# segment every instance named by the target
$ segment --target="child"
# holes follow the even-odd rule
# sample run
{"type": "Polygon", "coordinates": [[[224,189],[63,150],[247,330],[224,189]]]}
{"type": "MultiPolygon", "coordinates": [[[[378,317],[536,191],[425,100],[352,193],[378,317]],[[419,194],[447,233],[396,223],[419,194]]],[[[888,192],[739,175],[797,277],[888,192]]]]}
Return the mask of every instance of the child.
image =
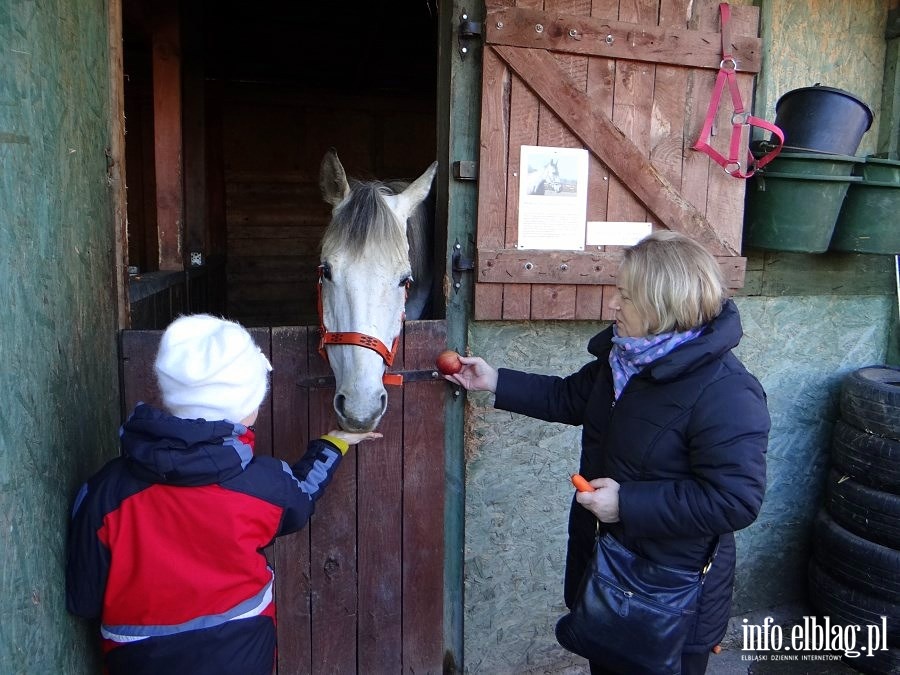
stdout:
{"type": "Polygon", "coordinates": [[[254,422],[267,391],[271,366],[242,325],[207,315],[191,315],[175,320],[163,335],[154,367],[166,412],[140,403],[121,430],[122,456],[109,462],[82,487],[74,503],[67,564],[67,605],[70,612],[83,617],[100,618],[105,662],[109,674],[271,675],[274,666],[275,640],[274,574],[262,552],[276,537],[303,529],[350,444],[381,437],[379,433],[351,433],[335,430],[311,442],[303,458],[291,467],[276,458],[253,456],[254,422]]]}

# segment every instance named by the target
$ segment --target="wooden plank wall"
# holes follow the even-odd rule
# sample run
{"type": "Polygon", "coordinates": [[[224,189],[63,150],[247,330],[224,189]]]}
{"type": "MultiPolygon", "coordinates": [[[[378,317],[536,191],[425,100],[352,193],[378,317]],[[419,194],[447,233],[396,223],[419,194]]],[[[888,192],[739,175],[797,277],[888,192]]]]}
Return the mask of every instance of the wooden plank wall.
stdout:
{"type": "MultiPolygon", "coordinates": [[[[440,673],[443,655],[444,493],[444,402],[450,387],[441,379],[428,379],[389,389],[388,411],[379,428],[385,438],[351,449],[305,530],[278,539],[267,555],[276,572],[278,636],[278,675],[310,673],[440,673]]],[[[334,390],[328,366],[317,353],[318,333],[315,327],[251,328],[255,340],[273,362],[272,393],[264,404],[257,425],[256,454],[270,454],[292,463],[301,457],[311,436],[317,436],[336,426],[332,405],[334,390]]],[[[123,417],[139,400],[160,405],[152,368],[161,331],[122,331],[121,338],[123,417]]],[[[445,321],[408,321],[392,371],[431,371],[436,350],[447,342],[445,321]]]]}
{"type": "Polygon", "coordinates": [[[321,198],[317,180],[320,163],[328,147],[335,146],[349,176],[362,179],[414,179],[434,160],[435,144],[434,102],[413,95],[365,96],[322,91],[300,94],[261,85],[233,85],[224,94],[222,134],[228,262],[227,289],[229,315],[247,325],[309,324],[316,321],[315,286],[321,236],[330,218],[330,209],[321,198]]]}

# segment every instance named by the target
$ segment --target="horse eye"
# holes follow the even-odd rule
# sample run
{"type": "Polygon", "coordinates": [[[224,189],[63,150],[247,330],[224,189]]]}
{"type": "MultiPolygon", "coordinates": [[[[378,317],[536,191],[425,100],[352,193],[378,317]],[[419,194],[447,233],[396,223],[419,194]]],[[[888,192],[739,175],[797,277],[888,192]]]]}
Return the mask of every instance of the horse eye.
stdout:
{"type": "Polygon", "coordinates": [[[402,287],[413,282],[413,278],[410,274],[400,280],[399,285],[401,287],[402,287]]]}
{"type": "Polygon", "coordinates": [[[322,263],[320,267],[321,267],[323,279],[324,278],[328,280],[331,280],[331,269],[329,263],[322,263]]]}

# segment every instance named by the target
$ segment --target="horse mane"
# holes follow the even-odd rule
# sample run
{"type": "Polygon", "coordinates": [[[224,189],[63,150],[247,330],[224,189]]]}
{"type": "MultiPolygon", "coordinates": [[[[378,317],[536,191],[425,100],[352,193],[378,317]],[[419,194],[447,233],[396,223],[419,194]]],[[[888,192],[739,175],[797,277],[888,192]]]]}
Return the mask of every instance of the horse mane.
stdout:
{"type": "Polygon", "coordinates": [[[383,197],[396,194],[404,189],[409,183],[396,181],[386,183],[381,181],[352,181],[349,196],[334,210],[333,217],[322,238],[322,252],[341,250],[357,260],[369,246],[376,247],[385,258],[401,262],[410,261],[414,278],[419,278],[419,273],[428,255],[427,226],[427,213],[421,204],[411,215],[405,229],[386,204],[383,197]]]}

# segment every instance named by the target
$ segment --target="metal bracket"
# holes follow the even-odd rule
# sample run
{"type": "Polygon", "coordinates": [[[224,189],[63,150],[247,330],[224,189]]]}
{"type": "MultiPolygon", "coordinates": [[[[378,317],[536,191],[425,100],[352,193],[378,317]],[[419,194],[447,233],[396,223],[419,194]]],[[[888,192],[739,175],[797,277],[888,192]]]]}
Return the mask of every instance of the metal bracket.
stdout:
{"type": "Polygon", "coordinates": [[[465,58],[469,51],[470,45],[473,41],[480,41],[482,34],[482,23],[470,20],[467,11],[464,9],[461,15],[458,27],[458,40],[459,50],[461,57],[465,58]]]}
{"type": "Polygon", "coordinates": [[[462,247],[458,240],[454,244],[451,260],[451,274],[453,282],[454,291],[458,292],[461,287],[462,272],[472,272],[475,268],[474,260],[463,255],[462,251],[462,247]]]}
{"type": "Polygon", "coordinates": [[[461,181],[476,181],[478,177],[478,164],[476,161],[468,160],[453,161],[452,170],[454,179],[461,181]]]}
{"type": "MultiPolygon", "coordinates": [[[[404,383],[420,382],[427,381],[439,381],[442,379],[437,371],[432,369],[423,369],[420,370],[387,371],[387,374],[401,375],[404,383]]],[[[335,379],[333,375],[325,375],[317,377],[308,377],[297,380],[297,386],[306,389],[318,389],[331,388],[335,386],[335,379]]]]}

